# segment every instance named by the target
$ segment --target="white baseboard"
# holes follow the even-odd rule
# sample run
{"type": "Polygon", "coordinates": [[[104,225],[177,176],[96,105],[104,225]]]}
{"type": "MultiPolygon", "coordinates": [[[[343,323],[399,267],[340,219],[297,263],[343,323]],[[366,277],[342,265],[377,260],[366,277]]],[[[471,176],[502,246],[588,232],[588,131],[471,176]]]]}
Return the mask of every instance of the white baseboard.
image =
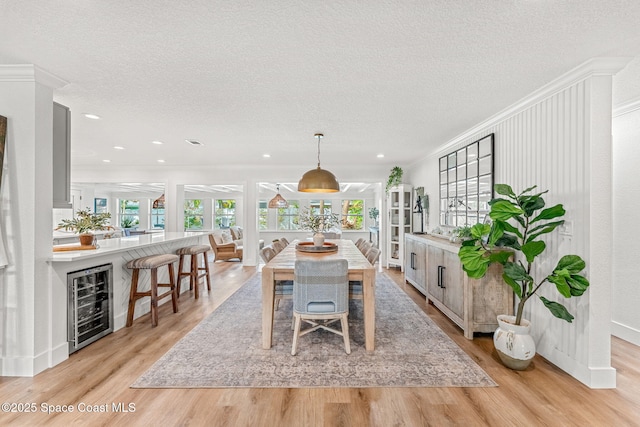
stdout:
{"type": "Polygon", "coordinates": [[[609,367],[591,367],[580,364],[576,360],[569,357],[560,351],[554,350],[551,355],[546,355],[541,353],[541,355],[576,379],[592,389],[601,389],[616,388],[616,369],[609,367]]]}
{"type": "Polygon", "coordinates": [[[51,354],[51,367],[52,367],[68,359],[69,357],[69,343],[65,342],[53,348],[51,354]]]}
{"type": "Polygon", "coordinates": [[[629,342],[635,345],[640,346],[640,330],[635,329],[626,325],[613,321],[612,320],[611,329],[612,335],[629,342]]]}

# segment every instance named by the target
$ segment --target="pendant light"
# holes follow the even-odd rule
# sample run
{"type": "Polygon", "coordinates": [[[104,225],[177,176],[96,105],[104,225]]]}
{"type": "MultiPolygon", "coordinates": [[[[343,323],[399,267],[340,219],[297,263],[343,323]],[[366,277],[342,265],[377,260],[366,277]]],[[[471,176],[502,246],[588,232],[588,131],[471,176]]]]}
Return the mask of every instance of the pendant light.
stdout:
{"type": "Polygon", "coordinates": [[[318,165],[316,169],[310,170],[304,174],[298,184],[298,192],[326,193],[339,192],[340,190],[339,184],[334,174],[327,170],[322,169],[320,166],[320,141],[323,137],[323,134],[318,133],[313,136],[317,138],[318,148],[318,165]]]}
{"type": "Polygon", "coordinates": [[[289,205],[287,201],[280,195],[279,190],[279,184],[277,184],[277,194],[268,203],[268,208],[287,208],[289,205]]]}
{"type": "Polygon", "coordinates": [[[164,193],[157,199],[153,201],[152,208],[155,209],[164,209],[165,201],[165,197],[164,193]]]}

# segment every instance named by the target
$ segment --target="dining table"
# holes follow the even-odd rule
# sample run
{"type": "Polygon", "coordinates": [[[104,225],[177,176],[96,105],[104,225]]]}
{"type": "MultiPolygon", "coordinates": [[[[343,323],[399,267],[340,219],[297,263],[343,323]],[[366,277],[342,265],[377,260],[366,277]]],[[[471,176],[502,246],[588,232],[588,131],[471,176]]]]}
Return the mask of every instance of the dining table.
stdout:
{"type": "Polygon", "coordinates": [[[285,280],[294,280],[294,269],[296,260],[318,259],[319,260],[346,259],[348,263],[348,269],[349,281],[362,281],[362,292],[365,338],[365,349],[372,352],[375,347],[375,290],[376,272],[375,268],[360,251],[350,239],[327,239],[326,242],[336,244],[337,250],[322,252],[308,252],[298,249],[298,240],[293,241],[267,263],[262,269],[262,349],[270,349],[272,345],[272,338],[274,319],[275,285],[276,281],[285,280]]]}

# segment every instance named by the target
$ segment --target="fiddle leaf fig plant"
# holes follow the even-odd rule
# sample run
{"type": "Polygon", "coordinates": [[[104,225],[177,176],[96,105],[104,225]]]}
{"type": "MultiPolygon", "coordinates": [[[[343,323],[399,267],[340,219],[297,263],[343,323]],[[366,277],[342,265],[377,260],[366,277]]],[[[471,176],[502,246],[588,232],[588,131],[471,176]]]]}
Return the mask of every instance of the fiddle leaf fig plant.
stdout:
{"type": "MultiPolygon", "coordinates": [[[[581,273],[587,265],[579,255],[566,255],[561,258],[551,273],[542,279],[535,279],[532,275],[535,262],[546,250],[546,243],[538,238],[543,235],[550,233],[564,223],[565,210],[561,204],[546,208],[543,196],[547,191],[533,193],[537,186],[530,187],[517,195],[509,185],[499,184],[494,187],[496,193],[505,197],[493,199],[489,203],[491,208],[489,214],[492,224],[479,223],[471,227],[471,238],[463,242],[458,254],[467,275],[472,278],[483,277],[491,263],[499,263],[503,265],[503,279],[513,290],[520,300],[518,304],[515,323],[520,326],[525,304],[546,283],[552,283],[563,297],[567,298],[581,296],[588,288],[589,282],[581,273]]],[[[555,317],[571,322],[574,318],[562,304],[552,301],[540,295],[539,299],[555,317]]]]}

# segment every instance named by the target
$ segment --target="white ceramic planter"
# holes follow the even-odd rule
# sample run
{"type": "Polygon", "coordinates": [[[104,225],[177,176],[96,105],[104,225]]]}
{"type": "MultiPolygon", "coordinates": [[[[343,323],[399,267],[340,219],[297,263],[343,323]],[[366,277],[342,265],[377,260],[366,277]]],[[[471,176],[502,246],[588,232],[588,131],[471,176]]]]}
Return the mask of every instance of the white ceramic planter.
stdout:
{"type": "Polygon", "coordinates": [[[521,325],[515,325],[515,316],[503,315],[499,315],[497,318],[499,326],[494,333],[494,345],[500,358],[505,366],[515,370],[523,370],[528,367],[536,353],[535,343],[530,334],[530,322],[525,319],[521,319],[521,325]]]}
{"type": "Polygon", "coordinates": [[[318,232],[313,235],[313,239],[314,245],[315,247],[319,247],[323,246],[325,238],[324,234],[319,232],[318,232]]]}

